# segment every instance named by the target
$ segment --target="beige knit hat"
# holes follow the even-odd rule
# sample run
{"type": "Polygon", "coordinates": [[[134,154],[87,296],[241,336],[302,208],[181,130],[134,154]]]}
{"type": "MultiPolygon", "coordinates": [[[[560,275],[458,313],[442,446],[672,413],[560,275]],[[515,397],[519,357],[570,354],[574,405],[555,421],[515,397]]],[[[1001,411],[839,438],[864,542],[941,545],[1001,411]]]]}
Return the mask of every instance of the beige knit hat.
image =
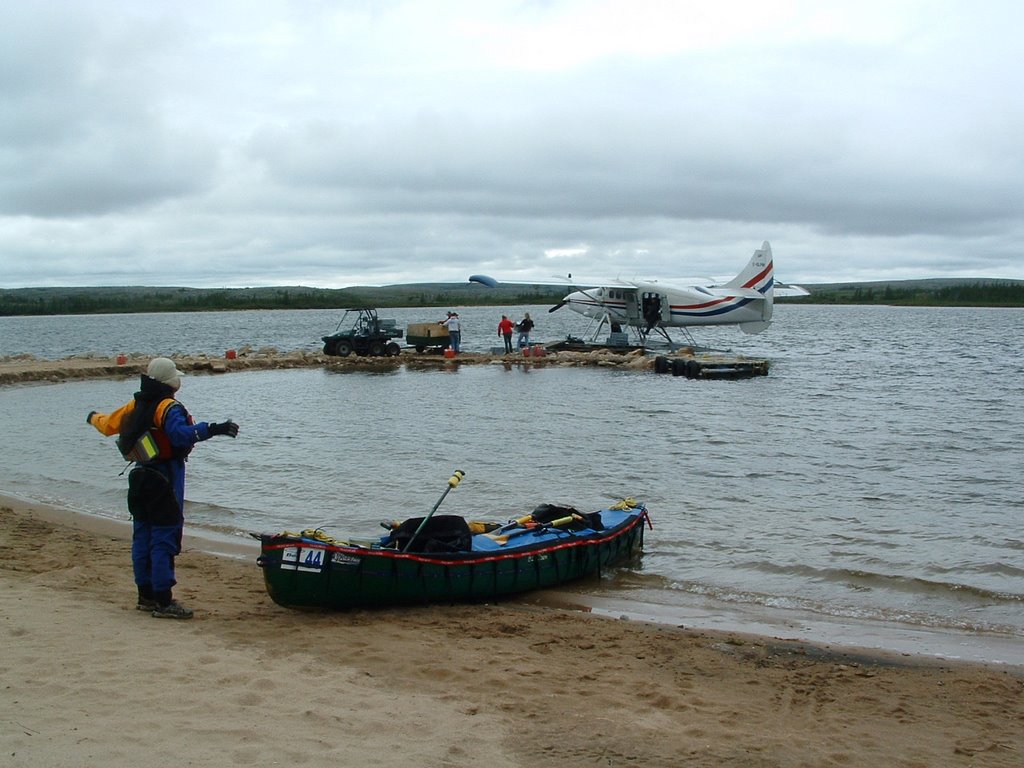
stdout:
{"type": "Polygon", "coordinates": [[[182,375],[173,361],[165,357],[159,357],[152,360],[149,364],[147,370],[147,375],[151,378],[170,386],[176,390],[180,388],[182,375]]]}

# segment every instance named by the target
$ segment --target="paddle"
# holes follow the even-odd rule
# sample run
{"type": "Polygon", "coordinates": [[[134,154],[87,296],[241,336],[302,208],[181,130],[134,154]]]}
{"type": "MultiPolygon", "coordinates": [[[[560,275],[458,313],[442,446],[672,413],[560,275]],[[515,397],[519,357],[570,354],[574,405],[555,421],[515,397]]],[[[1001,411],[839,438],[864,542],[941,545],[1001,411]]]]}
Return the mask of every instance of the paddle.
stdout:
{"type": "Polygon", "coordinates": [[[529,514],[513,520],[501,526],[495,531],[491,532],[498,535],[520,527],[526,528],[529,527],[535,527],[536,524],[533,519],[533,513],[529,514]]]}
{"type": "Polygon", "coordinates": [[[487,535],[501,545],[505,544],[512,538],[530,532],[534,532],[538,534],[553,528],[560,528],[575,521],[583,521],[584,519],[580,514],[573,514],[565,517],[550,521],[548,523],[528,525],[523,523],[525,527],[513,530],[507,533],[488,533],[487,535]]]}
{"type": "Polygon", "coordinates": [[[425,526],[427,522],[436,511],[450,490],[458,486],[459,483],[465,474],[462,470],[456,470],[448,481],[448,485],[437,502],[416,529],[408,541],[402,552],[408,551],[411,545],[425,526]]]}

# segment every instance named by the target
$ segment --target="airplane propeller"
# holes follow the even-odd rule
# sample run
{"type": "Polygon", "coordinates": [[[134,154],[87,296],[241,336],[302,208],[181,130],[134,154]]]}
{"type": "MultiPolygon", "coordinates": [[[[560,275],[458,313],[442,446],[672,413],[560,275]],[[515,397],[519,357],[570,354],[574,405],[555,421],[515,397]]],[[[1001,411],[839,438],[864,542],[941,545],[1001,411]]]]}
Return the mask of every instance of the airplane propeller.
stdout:
{"type": "Polygon", "coordinates": [[[569,302],[562,300],[555,305],[548,309],[548,313],[552,313],[566,305],[569,302]]]}

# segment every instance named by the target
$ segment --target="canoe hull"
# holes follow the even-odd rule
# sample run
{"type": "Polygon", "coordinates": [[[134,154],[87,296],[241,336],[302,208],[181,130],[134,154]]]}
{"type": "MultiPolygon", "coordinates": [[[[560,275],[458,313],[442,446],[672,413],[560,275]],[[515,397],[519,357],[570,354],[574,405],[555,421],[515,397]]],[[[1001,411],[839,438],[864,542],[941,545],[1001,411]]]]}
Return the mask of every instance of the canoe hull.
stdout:
{"type": "Polygon", "coordinates": [[[641,552],[647,512],[642,506],[625,515],[623,521],[610,529],[586,535],[563,535],[531,541],[529,536],[509,548],[438,555],[405,553],[397,551],[319,542],[287,535],[261,535],[261,564],[268,593],[277,604],[289,607],[345,608],[487,600],[557,585],[596,574],[641,552]]]}

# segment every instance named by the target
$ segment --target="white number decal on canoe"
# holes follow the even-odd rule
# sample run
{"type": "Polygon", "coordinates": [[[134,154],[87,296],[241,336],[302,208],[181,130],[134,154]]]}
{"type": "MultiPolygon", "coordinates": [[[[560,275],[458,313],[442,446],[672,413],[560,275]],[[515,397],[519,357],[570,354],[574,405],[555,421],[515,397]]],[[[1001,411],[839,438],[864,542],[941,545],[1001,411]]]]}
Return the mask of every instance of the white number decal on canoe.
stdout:
{"type": "Polygon", "coordinates": [[[287,547],[282,552],[281,568],[288,570],[309,571],[318,572],[322,570],[324,550],[316,548],[287,547]]]}

